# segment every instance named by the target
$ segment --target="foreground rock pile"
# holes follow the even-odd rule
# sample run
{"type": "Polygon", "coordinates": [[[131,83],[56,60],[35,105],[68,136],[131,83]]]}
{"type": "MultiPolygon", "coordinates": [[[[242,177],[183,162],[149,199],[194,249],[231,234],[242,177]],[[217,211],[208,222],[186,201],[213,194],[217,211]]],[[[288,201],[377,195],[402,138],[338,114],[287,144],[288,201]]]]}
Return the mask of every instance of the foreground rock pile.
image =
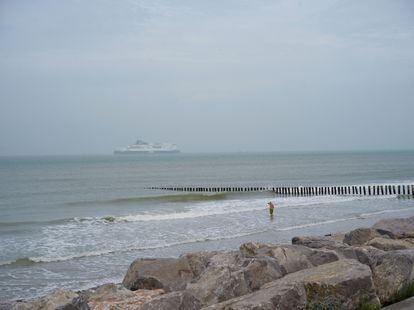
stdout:
{"type": "Polygon", "coordinates": [[[0,306],[9,309],[59,309],[64,310],[83,309],[132,309],[141,310],[172,309],[191,310],[204,309],[209,310],[264,309],[376,309],[414,294],[414,217],[406,219],[382,220],[370,228],[359,228],[346,234],[317,237],[294,237],[291,245],[280,245],[253,243],[243,243],[238,251],[199,252],[185,254],[178,258],[160,259],[138,259],[131,264],[122,284],[107,284],[96,288],[78,292],[66,291],[61,290],[39,299],[0,306]]]}

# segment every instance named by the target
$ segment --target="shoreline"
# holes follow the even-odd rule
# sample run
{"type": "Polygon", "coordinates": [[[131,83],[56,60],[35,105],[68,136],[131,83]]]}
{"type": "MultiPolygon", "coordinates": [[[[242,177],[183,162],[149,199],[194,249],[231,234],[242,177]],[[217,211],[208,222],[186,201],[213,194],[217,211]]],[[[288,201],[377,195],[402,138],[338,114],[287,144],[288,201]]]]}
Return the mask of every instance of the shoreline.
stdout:
{"type": "MultiPolygon", "coordinates": [[[[49,295],[25,301],[2,301],[1,309],[40,309],[48,303],[55,306],[56,298],[75,309],[99,309],[99,305],[115,302],[118,306],[126,302],[135,303],[135,309],[147,309],[148,305],[159,305],[148,309],[165,309],[159,306],[160,299],[172,304],[178,300],[184,300],[192,306],[187,309],[221,309],[230,304],[237,309],[240,302],[246,303],[257,297],[262,290],[266,290],[269,285],[276,289],[289,280],[296,285],[300,282],[295,276],[323,279],[326,267],[339,272],[352,273],[355,268],[366,275],[363,283],[369,282],[363,297],[358,304],[353,304],[348,297],[336,297],[342,303],[349,303],[348,307],[358,309],[366,296],[375,307],[389,304],[396,300],[400,291],[411,285],[410,275],[402,270],[399,276],[405,279],[403,283],[399,283],[392,292],[383,292],[378,284],[389,280],[385,271],[395,267],[395,261],[402,260],[413,264],[409,266],[414,272],[414,217],[395,219],[382,216],[380,220],[376,218],[362,219],[366,223],[378,222],[370,228],[354,228],[362,222],[355,220],[353,224],[346,222],[342,228],[352,226],[352,230],[345,233],[336,222],[316,228],[294,231],[305,237],[292,237],[292,245],[284,243],[273,244],[268,233],[241,244],[238,250],[233,249],[187,252],[173,258],[138,258],[130,265],[122,284],[109,283],[78,292],[61,290],[49,295]],[[214,286],[224,284],[223,290],[229,295],[214,297],[214,286]],[[384,270],[378,269],[375,264],[382,261],[381,267],[387,259],[391,259],[393,264],[385,265],[384,270]],[[231,270],[230,280],[222,273],[224,269],[231,270]],[[332,226],[336,226],[336,233],[327,232],[332,226]],[[233,287],[244,287],[240,292],[235,292],[233,287]],[[305,232],[322,232],[322,234],[309,234],[305,232]],[[112,296],[110,300],[104,296],[112,296]],[[263,237],[267,242],[260,241],[263,237]],[[203,292],[209,292],[206,297],[203,292]]],[[[341,282],[342,276],[338,276],[337,284],[345,290],[353,290],[341,282]]],[[[304,300],[299,297],[300,302],[307,306],[315,302],[312,298],[304,300]]],[[[405,213],[413,214],[412,210],[406,210],[405,213]]]]}
{"type": "MultiPolygon", "coordinates": [[[[162,247],[156,250],[150,249],[139,251],[130,251],[124,252],[122,262],[119,261],[119,253],[115,253],[97,257],[102,261],[106,261],[108,265],[115,261],[118,267],[109,273],[109,277],[98,278],[85,285],[68,287],[66,286],[67,289],[76,290],[86,290],[96,286],[111,282],[121,282],[130,262],[139,257],[157,258],[178,257],[184,253],[202,251],[216,251],[237,250],[240,244],[248,242],[273,243],[282,245],[289,244],[292,238],[297,235],[319,235],[343,233],[359,227],[368,227],[372,225],[377,221],[389,218],[391,214],[394,217],[402,217],[414,215],[414,207],[396,210],[391,213],[388,212],[375,214],[374,216],[365,218],[357,217],[353,219],[340,219],[332,221],[316,223],[302,227],[275,229],[271,229],[265,232],[258,232],[240,237],[226,238],[218,240],[211,240],[199,242],[192,242],[164,247],[162,247]]],[[[20,296],[13,298],[1,298],[0,301],[5,302],[12,302],[16,300],[39,298],[52,292],[59,287],[55,287],[43,293],[29,296],[28,297],[20,296]]],[[[42,267],[52,266],[52,270],[57,268],[63,262],[57,261],[55,262],[34,263],[42,267]]],[[[80,263],[84,260],[92,259],[89,257],[81,257],[74,260],[80,263]]]]}

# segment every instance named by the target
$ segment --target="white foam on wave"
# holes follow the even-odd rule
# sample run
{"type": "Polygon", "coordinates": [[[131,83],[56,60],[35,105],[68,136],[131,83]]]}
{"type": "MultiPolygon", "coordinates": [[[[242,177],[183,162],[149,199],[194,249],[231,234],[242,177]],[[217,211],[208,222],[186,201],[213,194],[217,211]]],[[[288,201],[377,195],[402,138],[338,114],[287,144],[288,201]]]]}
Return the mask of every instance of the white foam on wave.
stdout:
{"type": "Polygon", "coordinates": [[[156,221],[175,220],[188,219],[211,216],[224,215],[257,211],[266,209],[268,200],[275,200],[278,208],[306,207],[314,205],[326,204],[329,208],[329,204],[340,203],[358,200],[379,199],[387,199],[395,197],[395,195],[388,196],[380,196],[376,197],[372,196],[322,196],[300,197],[277,197],[273,199],[267,198],[240,200],[231,200],[216,202],[206,202],[195,204],[186,211],[180,212],[140,214],[135,214],[124,216],[111,216],[98,219],[103,220],[110,218],[110,222],[139,222],[156,221]]]}
{"type": "MultiPolygon", "coordinates": [[[[359,215],[348,217],[307,223],[303,224],[277,228],[271,227],[263,229],[229,235],[213,237],[209,237],[193,239],[189,239],[175,242],[160,244],[149,246],[141,246],[133,245],[119,249],[113,249],[109,250],[84,252],[72,255],[64,256],[46,257],[36,257],[24,258],[34,263],[48,263],[57,262],[96,256],[108,255],[116,253],[121,253],[135,251],[153,250],[171,247],[188,244],[212,241],[231,239],[255,235],[272,231],[287,231],[318,226],[354,220],[359,220],[385,213],[395,213],[414,210],[414,206],[408,208],[390,209],[359,214],[359,215]]],[[[17,264],[22,259],[18,259],[13,261],[6,261],[0,262],[0,266],[17,264]]]]}

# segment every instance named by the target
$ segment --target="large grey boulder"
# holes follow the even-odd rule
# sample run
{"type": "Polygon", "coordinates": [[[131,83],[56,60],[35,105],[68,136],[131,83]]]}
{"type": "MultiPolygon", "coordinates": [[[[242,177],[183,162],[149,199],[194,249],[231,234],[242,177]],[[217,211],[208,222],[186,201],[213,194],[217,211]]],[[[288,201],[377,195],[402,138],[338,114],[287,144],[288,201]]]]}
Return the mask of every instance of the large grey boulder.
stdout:
{"type": "Polygon", "coordinates": [[[301,245],[275,245],[255,243],[250,243],[241,244],[240,251],[244,257],[271,257],[275,259],[279,265],[283,275],[303,269],[312,267],[338,260],[339,256],[335,251],[323,249],[314,249],[301,245]]]}
{"type": "Polygon", "coordinates": [[[242,269],[244,273],[244,278],[249,289],[253,291],[258,289],[266,283],[273,281],[282,277],[285,273],[281,269],[276,259],[270,257],[265,256],[261,257],[253,258],[246,261],[242,269]]]}
{"type": "Polygon", "coordinates": [[[265,285],[259,290],[253,293],[236,298],[204,308],[202,310],[250,310],[252,309],[257,310],[284,310],[299,309],[297,310],[306,309],[307,304],[305,287],[301,283],[291,282],[286,282],[278,280],[277,281],[271,282],[265,285]]]}
{"type": "Polygon", "coordinates": [[[338,261],[299,271],[288,275],[278,280],[266,284],[258,291],[205,308],[211,310],[224,310],[230,309],[234,310],[249,309],[261,310],[274,309],[358,309],[364,304],[369,304],[372,306],[380,306],[379,301],[376,295],[371,275],[371,271],[369,267],[354,260],[343,259],[338,261]]]}
{"type": "Polygon", "coordinates": [[[372,266],[373,279],[376,289],[377,294],[382,303],[388,303],[393,301],[398,294],[412,283],[414,278],[414,249],[408,250],[401,250],[385,252],[377,258],[376,264],[372,266]]]}
{"type": "Polygon", "coordinates": [[[271,257],[275,258],[279,264],[283,273],[286,274],[292,273],[304,269],[309,268],[331,262],[338,260],[339,258],[336,252],[330,250],[320,249],[314,249],[308,248],[304,246],[293,245],[276,246],[271,252],[271,257]]]}
{"type": "Polygon", "coordinates": [[[213,304],[249,293],[250,289],[245,278],[245,272],[238,266],[232,264],[230,265],[219,265],[211,266],[204,271],[196,283],[189,283],[187,286],[187,291],[189,292],[199,300],[203,306],[213,304]]]}
{"type": "Polygon", "coordinates": [[[391,219],[387,219],[381,220],[373,225],[372,228],[377,230],[382,234],[386,234],[390,237],[395,239],[406,238],[414,238],[414,217],[408,217],[410,218],[391,219]]]}
{"type": "Polygon", "coordinates": [[[161,259],[137,259],[131,264],[126,274],[122,283],[128,290],[149,289],[163,289],[168,292],[169,291],[183,290],[188,282],[192,280],[194,276],[193,272],[187,260],[183,258],[163,258],[161,259]]]}
{"type": "Polygon", "coordinates": [[[208,305],[216,303],[239,296],[243,295],[258,289],[264,284],[284,276],[277,261],[273,258],[269,256],[246,257],[239,251],[221,251],[208,256],[201,255],[195,255],[189,259],[193,261],[192,265],[199,275],[192,282],[187,284],[187,290],[199,300],[202,305],[208,305]]]}
{"type": "Polygon", "coordinates": [[[0,301],[0,310],[11,310],[13,306],[13,304],[16,302],[6,301],[0,301]]]}
{"type": "Polygon", "coordinates": [[[380,238],[378,237],[371,240],[367,243],[367,245],[380,249],[384,251],[400,250],[405,249],[409,249],[414,248],[414,244],[413,244],[402,239],[398,239],[380,238]]]}
{"type": "Polygon", "coordinates": [[[297,236],[292,239],[292,244],[297,245],[301,245],[309,248],[318,249],[332,250],[336,252],[341,260],[342,258],[353,259],[357,259],[354,249],[350,246],[333,238],[325,236],[297,236]]]}
{"type": "Polygon", "coordinates": [[[72,291],[66,290],[58,290],[53,293],[37,299],[29,301],[22,302],[18,302],[13,305],[11,309],[14,310],[53,310],[66,307],[72,305],[72,300],[78,298],[79,296],[78,294],[72,291]]]}
{"type": "Polygon", "coordinates": [[[371,246],[368,246],[364,245],[366,246],[354,247],[353,248],[354,252],[357,256],[357,260],[361,263],[370,266],[371,268],[377,263],[378,257],[379,257],[385,253],[384,251],[371,246]]]}
{"type": "Polygon", "coordinates": [[[210,264],[210,261],[213,256],[218,255],[219,252],[216,251],[214,252],[200,251],[202,252],[198,252],[186,253],[180,256],[180,258],[187,260],[190,267],[193,273],[195,278],[198,278],[210,264]]]}
{"type": "Polygon", "coordinates": [[[345,234],[343,241],[345,243],[349,245],[355,246],[359,246],[364,244],[377,237],[382,237],[382,236],[377,230],[370,228],[358,228],[356,229],[351,231],[345,234]]]}
{"type": "Polygon", "coordinates": [[[173,292],[159,296],[154,298],[150,301],[142,305],[142,307],[138,310],[197,310],[201,308],[199,301],[192,295],[188,292],[184,291],[177,292],[173,292]]]}

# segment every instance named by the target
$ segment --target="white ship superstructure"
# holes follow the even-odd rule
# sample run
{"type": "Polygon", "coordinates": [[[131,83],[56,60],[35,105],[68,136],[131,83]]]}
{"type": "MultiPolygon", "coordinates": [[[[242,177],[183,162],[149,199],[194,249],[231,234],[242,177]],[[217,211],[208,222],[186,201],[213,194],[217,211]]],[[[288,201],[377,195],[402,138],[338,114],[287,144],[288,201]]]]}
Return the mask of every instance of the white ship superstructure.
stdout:
{"type": "Polygon", "coordinates": [[[135,144],[130,145],[125,148],[116,149],[113,154],[146,154],[167,153],[178,153],[180,152],[176,144],[168,143],[148,143],[144,141],[141,140],[137,140],[135,144]]]}

